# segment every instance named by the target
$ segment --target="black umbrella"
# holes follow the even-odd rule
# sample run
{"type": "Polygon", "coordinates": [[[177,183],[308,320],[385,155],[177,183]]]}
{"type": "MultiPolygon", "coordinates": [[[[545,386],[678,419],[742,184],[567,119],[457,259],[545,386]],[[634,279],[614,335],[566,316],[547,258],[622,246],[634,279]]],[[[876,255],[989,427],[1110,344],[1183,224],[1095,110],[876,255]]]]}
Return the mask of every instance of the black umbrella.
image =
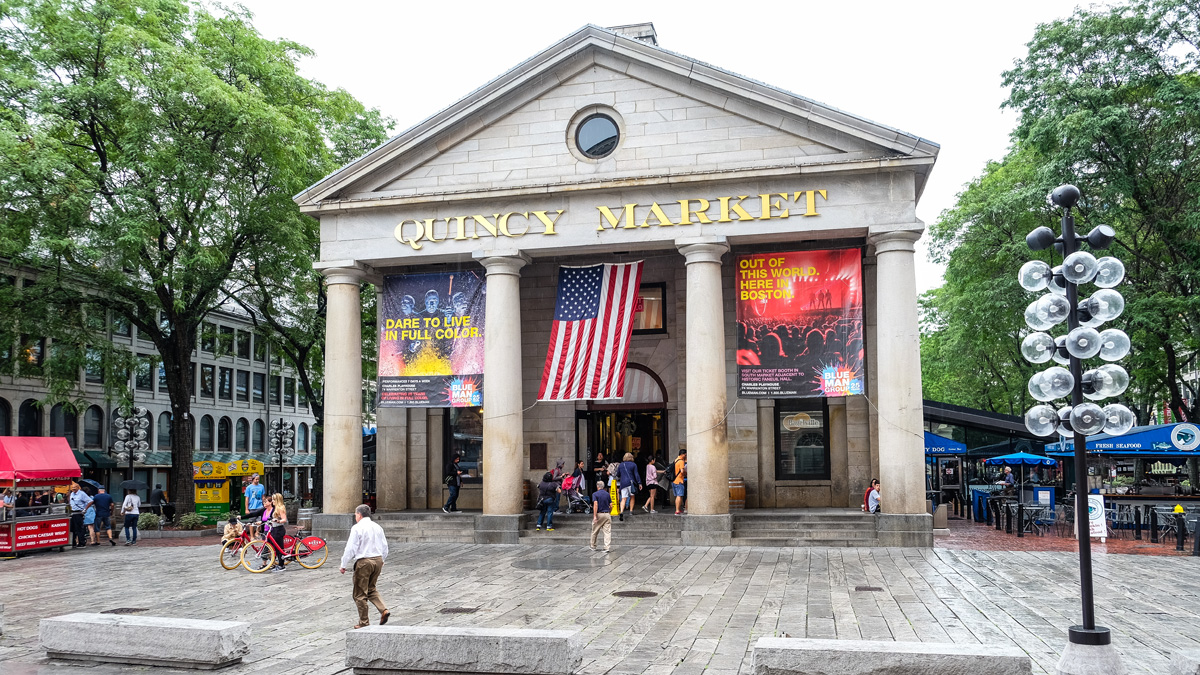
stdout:
{"type": "Polygon", "coordinates": [[[144,481],[138,480],[125,480],[120,485],[120,489],[126,489],[141,490],[148,489],[148,485],[144,481]]]}
{"type": "Polygon", "coordinates": [[[83,484],[89,485],[97,489],[103,487],[101,483],[91,479],[82,478],[77,480],[78,483],[83,484]]]}

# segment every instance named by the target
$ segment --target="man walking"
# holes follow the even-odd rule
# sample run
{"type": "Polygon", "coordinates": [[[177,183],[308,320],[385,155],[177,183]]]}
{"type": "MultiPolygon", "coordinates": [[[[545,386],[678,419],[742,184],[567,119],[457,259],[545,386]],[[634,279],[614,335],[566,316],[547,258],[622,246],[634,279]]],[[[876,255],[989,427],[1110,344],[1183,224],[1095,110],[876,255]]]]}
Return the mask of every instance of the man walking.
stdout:
{"type": "Polygon", "coordinates": [[[348,564],[353,570],[353,596],[359,615],[359,621],[355,629],[369,626],[368,600],[380,611],[380,625],[386,624],[390,616],[376,588],[377,582],[388,553],[388,544],[383,529],[370,518],[371,508],[364,504],[355,509],[356,524],[352,527],[341,562],[340,573],[345,575],[348,564]]]}
{"type": "Polygon", "coordinates": [[[445,479],[449,494],[448,499],[442,510],[446,513],[457,512],[457,501],[462,483],[462,471],[460,467],[461,455],[456,454],[451,465],[447,471],[445,479]]]}
{"type": "Polygon", "coordinates": [[[111,495],[107,493],[106,488],[100,487],[92,502],[95,509],[95,515],[94,528],[97,533],[96,540],[92,545],[99,545],[98,534],[102,529],[106,532],[110,545],[115,546],[116,544],[112,534],[111,519],[111,512],[113,504],[113,499],[111,495]]]}
{"type": "Polygon", "coordinates": [[[70,529],[72,536],[72,548],[81,548],[86,546],[86,536],[84,524],[84,513],[92,503],[90,497],[80,489],[80,484],[72,482],[70,488],[69,504],[70,514],[70,529]]]}
{"type": "Polygon", "coordinates": [[[603,532],[604,544],[603,552],[609,552],[611,544],[611,515],[612,501],[609,491],[605,490],[603,485],[598,485],[598,489],[592,495],[593,520],[590,541],[590,547],[592,551],[596,550],[598,534],[603,532]]]}

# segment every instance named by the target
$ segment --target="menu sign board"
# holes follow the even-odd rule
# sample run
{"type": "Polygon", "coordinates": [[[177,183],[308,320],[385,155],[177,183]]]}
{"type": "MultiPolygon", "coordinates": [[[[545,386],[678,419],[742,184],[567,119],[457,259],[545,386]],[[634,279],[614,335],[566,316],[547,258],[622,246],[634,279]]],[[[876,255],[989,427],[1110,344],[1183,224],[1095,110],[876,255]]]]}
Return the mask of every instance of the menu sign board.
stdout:
{"type": "Polygon", "coordinates": [[[0,550],[13,550],[13,541],[15,537],[17,551],[48,547],[70,545],[69,521],[65,519],[16,523],[5,526],[0,526],[0,550]]]}

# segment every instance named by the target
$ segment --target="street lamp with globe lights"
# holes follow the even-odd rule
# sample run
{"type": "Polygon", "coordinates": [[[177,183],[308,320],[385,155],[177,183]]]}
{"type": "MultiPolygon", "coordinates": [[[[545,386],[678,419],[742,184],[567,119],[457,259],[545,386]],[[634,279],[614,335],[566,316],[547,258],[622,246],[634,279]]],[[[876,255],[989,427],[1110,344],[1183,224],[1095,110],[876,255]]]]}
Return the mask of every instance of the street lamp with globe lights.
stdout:
{"type": "Polygon", "coordinates": [[[279,465],[279,474],[278,491],[281,495],[284,491],[283,486],[283,466],[285,456],[292,456],[296,454],[296,450],[294,446],[295,432],[295,426],[292,422],[281,419],[275,419],[270,422],[269,435],[269,441],[270,451],[276,453],[279,465]]]}
{"type": "Polygon", "coordinates": [[[1098,258],[1079,248],[1084,242],[1093,250],[1104,250],[1116,239],[1112,228],[1101,224],[1083,237],[1076,235],[1071,209],[1077,205],[1081,193],[1074,185],[1062,185],[1049,194],[1050,205],[1063,210],[1060,237],[1047,227],[1038,227],[1025,238],[1030,249],[1038,252],[1053,246],[1063,257],[1063,264],[1055,268],[1036,260],[1024,263],[1018,275],[1021,286],[1030,292],[1050,291],[1030,304],[1025,312],[1026,324],[1035,331],[1025,337],[1020,348],[1024,357],[1035,364],[1053,360],[1059,364],[1031,376],[1027,390],[1039,402],[1024,415],[1027,428],[1037,436],[1068,435],[1073,436],[1082,613],[1083,624],[1069,627],[1069,642],[1056,669],[1058,673],[1104,672],[1118,675],[1125,672],[1113,647],[1109,629],[1095,624],[1089,521],[1079,517],[1090,512],[1086,487],[1086,437],[1097,434],[1122,435],[1132,428],[1135,415],[1125,406],[1114,402],[1102,407],[1092,402],[1121,395],[1129,385],[1128,373],[1117,364],[1109,363],[1083,371],[1083,361],[1098,357],[1107,362],[1117,361],[1129,353],[1130,340],[1122,330],[1111,328],[1098,332],[1097,327],[1120,316],[1125,304],[1121,294],[1113,289],[1124,279],[1124,265],[1114,257],[1098,258]],[[1077,287],[1090,282],[1099,288],[1089,297],[1080,301],[1077,287]],[[1065,321],[1069,332],[1056,338],[1045,332],[1065,321]],[[1071,404],[1057,409],[1050,403],[1069,396],[1071,404]]]}
{"type": "Polygon", "coordinates": [[[133,465],[134,461],[144,462],[150,446],[147,440],[150,423],[147,408],[139,406],[131,409],[125,408],[119,410],[112,423],[116,440],[113,444],[112,451],[118,461],[127,462],[129,474],[128,478],[133,480],[133,465]]]}

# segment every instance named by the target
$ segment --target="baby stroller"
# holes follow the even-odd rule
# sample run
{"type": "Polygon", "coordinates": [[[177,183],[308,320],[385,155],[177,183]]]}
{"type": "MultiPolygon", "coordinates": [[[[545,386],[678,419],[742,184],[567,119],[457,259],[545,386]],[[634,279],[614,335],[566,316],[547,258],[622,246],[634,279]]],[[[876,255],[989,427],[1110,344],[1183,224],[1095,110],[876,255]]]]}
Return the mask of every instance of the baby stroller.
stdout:
{"type": "Polygon", "coordinates": [[[567,506],[566,513],[586,513],[590,511],[591,506],[582,484],[576,486],[571,476],[567,476],[564,480],[564,483],[571,481],[570,485],[564,485],[563,492],[567,497],[568,501],[567,506]]]}

